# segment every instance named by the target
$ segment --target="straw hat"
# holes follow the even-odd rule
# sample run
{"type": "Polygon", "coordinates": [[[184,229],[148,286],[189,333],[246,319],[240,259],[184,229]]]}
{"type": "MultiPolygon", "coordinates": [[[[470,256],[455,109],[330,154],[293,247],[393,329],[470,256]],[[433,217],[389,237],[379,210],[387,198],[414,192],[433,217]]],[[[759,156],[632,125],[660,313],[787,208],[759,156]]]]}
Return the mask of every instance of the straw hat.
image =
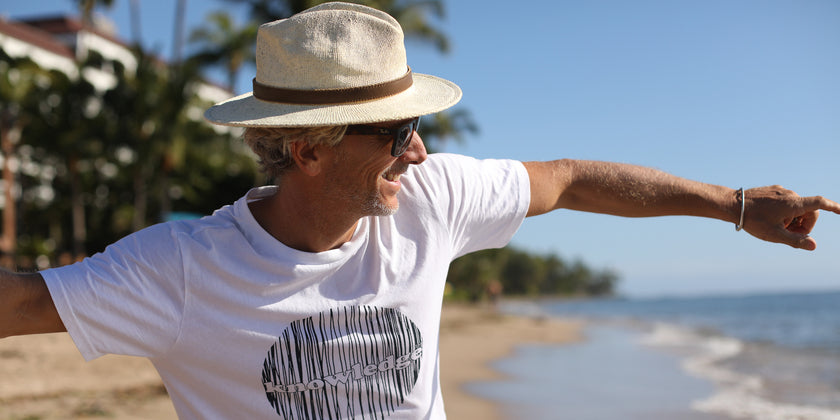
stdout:
{"type": "Polygon", "coordinates": [[[297,127],[369,123],[407,119],[444,110],[459,102],[461,89],[453,83],[434,76],[412,73],[407,64],[402,30],[397,21],[386,13],[365,6],[336,2],[321,4],[291,17],[262,25],[258,32],[256,48],[256,75],[253,92],[238,96],[214,105],[205,112],[205,119],[220,125],[297,127]]]}

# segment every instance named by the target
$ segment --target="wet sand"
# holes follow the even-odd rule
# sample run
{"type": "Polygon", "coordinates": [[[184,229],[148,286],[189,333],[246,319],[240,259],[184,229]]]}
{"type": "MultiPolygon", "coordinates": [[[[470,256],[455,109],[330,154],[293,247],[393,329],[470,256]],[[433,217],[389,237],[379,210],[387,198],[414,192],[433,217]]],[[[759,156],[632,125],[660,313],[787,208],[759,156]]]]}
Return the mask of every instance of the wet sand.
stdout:
{"type": "Polygon", "coordinates": [[[691,407],[696,403],[714,394],[714,385],[704,379],[689,376],[681,366],[682,359],[678,355],[665,352],[642,344],[639,332],[630,329],[589,324],[585,328],[585,340],[561,346],[519,346],[514,356],[490,363],[494,370],[511,375],[503,381],[472,383],[469,387],[470,391],[503,404],[506,419],[567,419],[608,420],[620,419],[635,420],[660,419],[699,420],[723,420],[729,417],[697,411],[691,407]]]}
{"type": "MultiPolygon", "coordinates": [[[[0,419],[94,419],[109,418],[118,420],[177,419],[174,409],[156,372],[149,361],[141,358],[120,356],[106,356],[88,363],[83,360],[67,334],[14,337],[0,340],[0,419]]],[[[464,389],[468,383],[503,378],[487,366],[489,362],[510,355],[518,344],[535,343],[561,343],[575,341],[580,337],[578,324],[574,322],[532,319],[498,314],[492,308],[447,304],[444,309],[441,328],[441,381],[448,417],[452,419],[482,418],[490,420],[500,418],[501,408],[497,403],[468,394],[464,389]]]]}
{"type": "Polygon", "coordinates": [[[512,355],[517,346],[529,344],[561,344],[575,342],[581,339],[581,326],[580,322],[555,319],[539,319],[501,314],[489,307],[482,307],[458,305],[445,305],[443,313],[440,338],[441,382],[447,415],[451,419],[472,419],[499,420],[503,418],[504,409],[497,400],[479,398],[465,389],[472,383],[499,380],[506,377],[489,366],[492,362],[512,355]]]}

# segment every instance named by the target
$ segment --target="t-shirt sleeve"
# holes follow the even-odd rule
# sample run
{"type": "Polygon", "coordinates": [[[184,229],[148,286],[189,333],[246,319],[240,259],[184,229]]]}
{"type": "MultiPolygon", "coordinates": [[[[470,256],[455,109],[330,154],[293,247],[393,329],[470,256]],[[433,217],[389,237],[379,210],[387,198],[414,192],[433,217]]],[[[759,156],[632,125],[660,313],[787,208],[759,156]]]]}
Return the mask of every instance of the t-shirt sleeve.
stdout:
{"type": "Polygon", "coordinates": [[[430,202],[442,216],[448,227],[452,247],[455,257],[483,249],[504,247],[523,223],[530,203],[530,183],[527,171],[522,163],[514,160],[478,159],[459,155],[438,153],[429,156],[428,160],[421,165],[418,182],[423,184],[430,202]]]}
{"type": "Polygon", "coordinates": [[[177,339],[183,312],[185,291],[183,266],[175,235],[168,224],[160,224],[132,234],[111,245],[104,251],[75,264],[43,271],[42,273],[59,314],[74,342],[85,359],[89,361],[105,354],[120,354],[147,357],[153,357],[167,351],[177,339]]]}

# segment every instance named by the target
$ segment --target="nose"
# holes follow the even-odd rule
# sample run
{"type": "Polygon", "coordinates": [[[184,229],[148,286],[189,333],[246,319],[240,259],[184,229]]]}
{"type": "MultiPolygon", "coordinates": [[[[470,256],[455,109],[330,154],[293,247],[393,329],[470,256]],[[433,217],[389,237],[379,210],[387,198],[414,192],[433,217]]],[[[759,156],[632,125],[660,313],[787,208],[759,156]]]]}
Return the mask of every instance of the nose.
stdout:
{"type": "Polygon", "coordinates": [[[427,157],[427,152],[422,139],[416,131],[413,131],[409,146],[404,154],[399,158],[409,164],[419,164],[425,161],[427,157]]]}

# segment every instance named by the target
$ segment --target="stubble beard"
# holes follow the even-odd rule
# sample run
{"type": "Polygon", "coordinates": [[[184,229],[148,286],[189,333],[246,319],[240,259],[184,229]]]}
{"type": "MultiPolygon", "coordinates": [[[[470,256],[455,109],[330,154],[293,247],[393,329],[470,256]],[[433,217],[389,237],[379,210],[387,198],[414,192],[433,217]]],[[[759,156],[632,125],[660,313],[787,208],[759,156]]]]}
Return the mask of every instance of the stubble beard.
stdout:
{"type": "Polygon", "coordinates": [[[358,194],[351,198],[353,202],[361,203],[361,211],[364,216],[385,217],[394,215],[398,210],[399,206],[398,202],[395,206],[388,205],[377,189],[367,194],[358,190],[358,194]]]}
{"type": "Polygon", "coordinates": [[[338,197],[345,196],[336,202],[343,202],[348,208],[348,210],[353,209],[359,213],[359,217],[365,217],[369,216],[380,217],[385,217],[394,215],[398,210],[399,204],[394,197],[394,204],[389,204],[389,202],[380,189],[378,183],[372,187],[364,188],[354,187],[347,186],[343,188],[344,193],[333,196],[338,197]]]}
{"type": "MultiPolygon", "coordinates": [[[[360,217],[372,216],[377,217],[385,217],[395,215],[399,208],[399,204],[395,196],[394,201],[394,205],[389,205],[387,198],[383,195],[378,182],[370,188],[353,188],[346,184],[344,188],[340,187],[338,188],[344,190],[345,203],[357,209],[360,213],[360,217]]],[[[392,164],[385,172],[405,173],[409,165],[398,161],[392,164]]],[[[337,183],[341,184],[344,178],[335,178],[337,183]]],[[[346,158],[342,154],[341,159],[346,158]]],[[[343,194],[339,193],[339,196],[343,194]]]]}

